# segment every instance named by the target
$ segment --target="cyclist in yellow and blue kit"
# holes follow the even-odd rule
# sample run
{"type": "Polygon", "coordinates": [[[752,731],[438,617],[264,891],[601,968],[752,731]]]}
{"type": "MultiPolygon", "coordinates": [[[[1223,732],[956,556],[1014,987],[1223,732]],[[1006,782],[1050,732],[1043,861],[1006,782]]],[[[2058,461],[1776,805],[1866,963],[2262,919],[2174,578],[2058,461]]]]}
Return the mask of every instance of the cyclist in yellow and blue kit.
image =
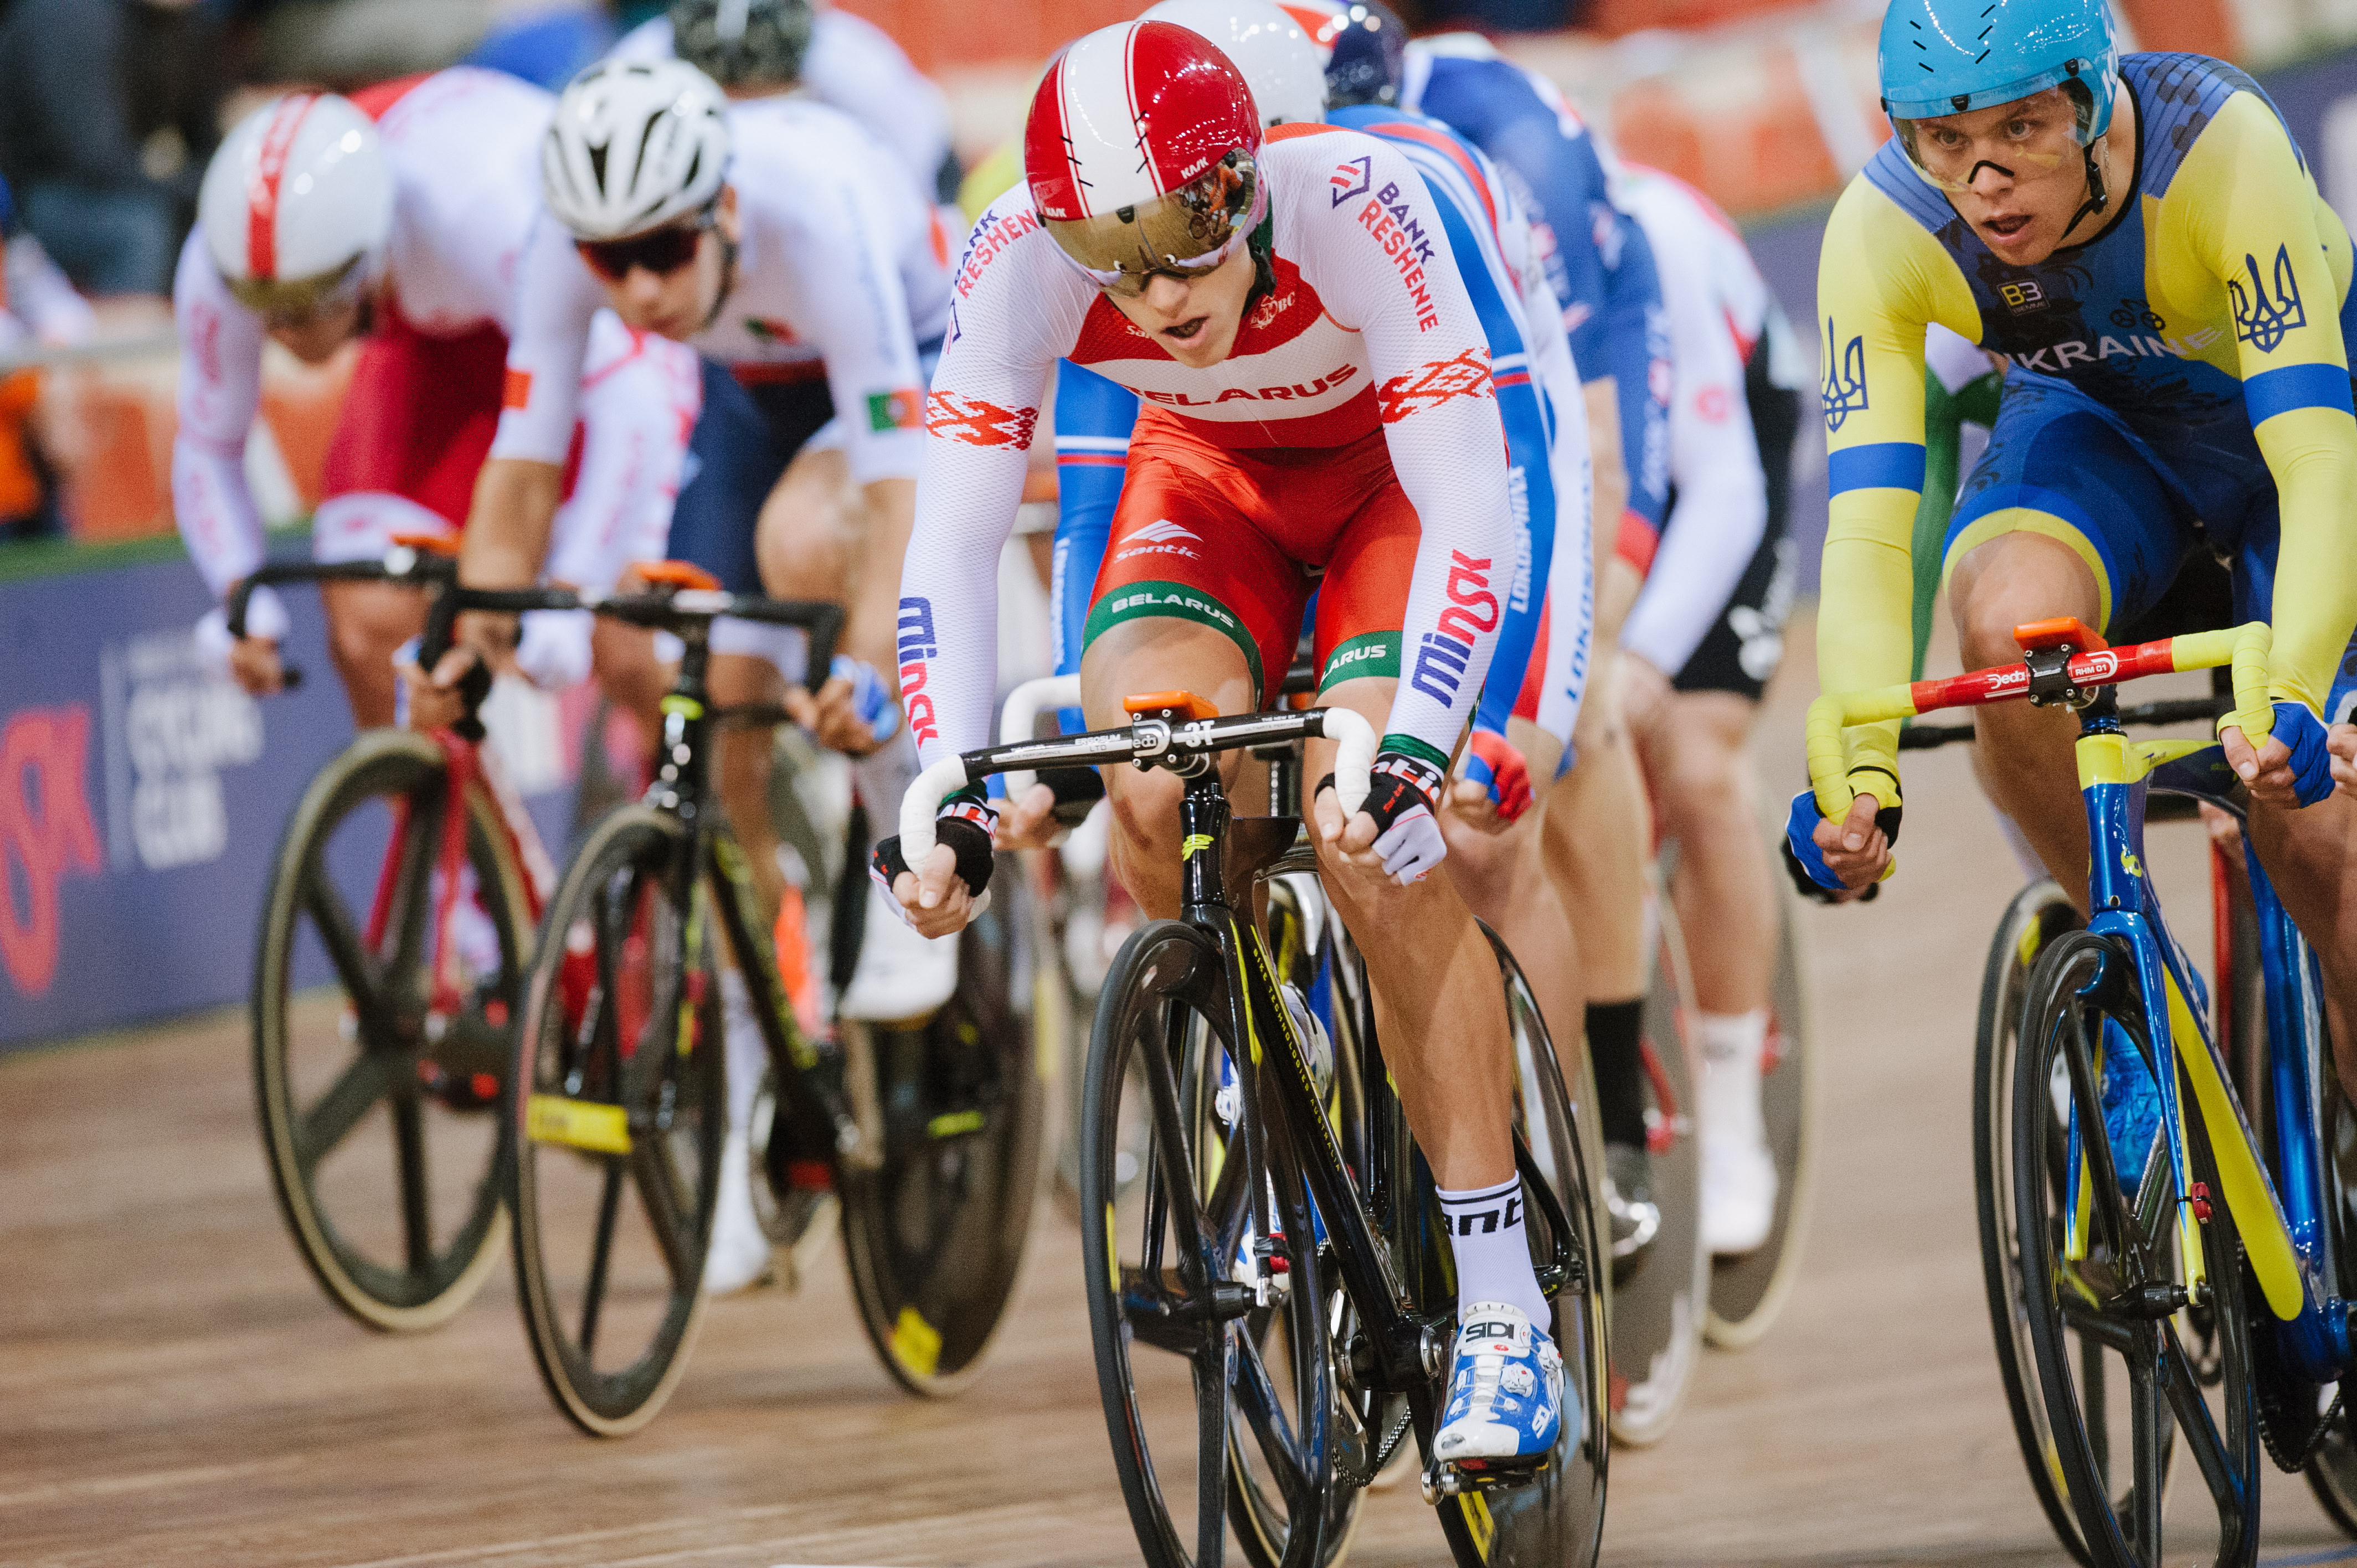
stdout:
{"type": "MultiPolygon", "coordinates": [[[[2357,860],[2350,848],[2357,808],[2330,793],[2324,718],[2346,718],[2357,681],[2344,657],[2357,617],[2357,432],[2344,340],[2350,315],[2351,244],[2271,101],[2242,71],[2204,56],[2117,53],[2104,0],[1894,0],[1881,29],[1881,91],[1896,133],[1839,200],[1824,242],[1819,313],[1832,499],[1819,624],[1821,682],[1835,693],[1909,679],[1911,525],[1923,479],[1924,338],[1936,322],[2007,360],[2003,400],[1988,448],[1967,480],[1946,538],[1944,573],[1966,668],[2011,661],[2015,625],[2069,615],[2105,632],[2144,614],[2196,550],[2212,549],[2233,564],[2238,618],[2272,619],[2274,733],[2255,749],[2234,726],[2222,732],[2228,759],[2252,789],[2251,834],[2286,903],[2321,955],[2334,997],[2357,995],[2357,860]]],[[[1976,710],[1983,782],[2066,889],[2083,886],[2088,853],[2068,714],[2008,704],[1976,710]]],[[[1836,897],[1855,897],[1888,873],[1900,800],[1894,726],[1858,732],[1849,774],[1859,797],[1845,822],[1823,822],[1804,791],[1786,835],[1795,868],[1836,897]]],[[[2357,1081],[2357,1041],[2336,1016],[2345,1081],[2357,1081]]]]}

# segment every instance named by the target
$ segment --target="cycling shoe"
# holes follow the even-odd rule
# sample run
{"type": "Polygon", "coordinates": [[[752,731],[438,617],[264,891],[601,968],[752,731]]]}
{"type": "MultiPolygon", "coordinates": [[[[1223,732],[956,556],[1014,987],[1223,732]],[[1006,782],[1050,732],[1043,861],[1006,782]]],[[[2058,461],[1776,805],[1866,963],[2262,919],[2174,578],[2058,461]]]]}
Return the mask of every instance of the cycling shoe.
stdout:
{"type": "Polygon", "coordinates": [[[1433,1455],[1441,1467],[1460,1472],[1459,1480],[1478,1484],[1498,1472],[1525,1472],[1544,1463],[1557,1438],[1564,1417],[1565,1373],[1561,1356],[1548,1334],[1512,1304],[1488,1302],[1469,1305],[1464,1310],[1451,1368],[1443,1423],[1434,1441],[1433,1455]]]}

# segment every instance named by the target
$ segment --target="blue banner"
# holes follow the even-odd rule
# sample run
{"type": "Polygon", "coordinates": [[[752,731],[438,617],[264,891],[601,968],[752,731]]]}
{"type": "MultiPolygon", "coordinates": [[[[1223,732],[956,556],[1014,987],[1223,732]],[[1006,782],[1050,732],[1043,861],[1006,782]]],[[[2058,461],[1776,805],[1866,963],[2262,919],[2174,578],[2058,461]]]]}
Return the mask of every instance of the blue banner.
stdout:
{"type": "MultiPolygon", "coordinates": [[[[297,691],[256,702],[199,660],[189,630],[210,601],[192,565],[178,559],[0,583],[0,1049],[245,1000],[263,894],[285,822],[310,779],[352,736],[350,713],[327,652],[317,594],[298,586],[285,594],[295,624],[285,651],[308,677],[297,691]]],[[[501,682],[501,695],[517,722],[492,727],[522,739],[505,747],[510,770],[552,851],[561,856],[572,797],[565,741],[578,731],[587,699],[559,704],[501,682]]],[[[369,844],[339,845],[338,860],[373,858],[369,844]]]]}

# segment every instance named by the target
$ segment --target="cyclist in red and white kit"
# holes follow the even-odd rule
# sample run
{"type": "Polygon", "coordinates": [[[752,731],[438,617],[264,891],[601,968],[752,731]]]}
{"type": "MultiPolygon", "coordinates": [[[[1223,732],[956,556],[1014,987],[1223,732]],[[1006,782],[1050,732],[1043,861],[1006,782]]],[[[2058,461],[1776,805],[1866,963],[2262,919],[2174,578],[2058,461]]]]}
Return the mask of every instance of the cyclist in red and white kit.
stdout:
{"type": "MultiPolygon", "coordinates": [[[[175,281],[175,306],[182,349],[172,482],[178,524],[207,584],[221,596],[262,563],[264,539],[242,460],[260,401],[264,339],[318,364],[357,336],[365,338],[332,441],[312,538],[321,561],[381,556],[395,532],[456,535],[499,417],[507,340],[517,313],[516,263],[537,209],[537,145],[553,105],[549,94],[499,73],[457,68],[343,97],[303,94],[276,99],[238,125],[216,155],[175,281]]],[[[608,316],[583,378],[571,496],[541,574],[575,585],[605,588],[627,561],[660,555],[698,396],[694,356],[673,344],[628,332],[608,316]]],[[[361,726],[393,722],[395,650],[422,626],[418,596],[383,584],[323,584],[330,647],[361,726]]],[[[567,684],[587,673],[591,635],[586,615],[531,617],[522,665],[544,684],[567,684]]],[[[289,622],[267,588],[253,596],[247,639],[228,651],[233,672],[257,694],[282,683],[277,648],[289,622]]],[[[199,636],[225,642],[216,610],[199,636]]]]}
{"type": "MultiPolygon", "coordinates": [[[[1143,399],[1081,663],[1084,707],[1092,726],[1122,723],[1125,694],[1183,687],[1230,713],[1255,710],[1287,669],[1315,570],[1322,569],[1314,633],[1325,703],[1357,710],[1383,731],[1372,794],[1350,820],[1324,784],[1313,802],[1324,882],[1369,961],[1389,1067],[1453,1218],[1462,1326],[1439,1457],[1514,1460],[1544,1454],[1556,1433],[1564,1381],[1523,1230],[1509,1129],[1512,1069],[1494,959],[1447,876],[1435,811],[1490,660],[1518,549],[1486,338],[1448,247],[1437,207],[1406,157],[1372,136],[1310,124],[1264,130],[1244,78],[1211,42],[1173,23],[1144,21],[1088,34],[1053,63],[1032,104],[1024,142],[1028,178],[978,220],[957,275],[952,331],[930,392],[917,520],[899,600],[900,690],[927,764],[988,742],[996,675],[996,563],[1013,522],[1049,367],[1066,356],[1143,399]]],[[[888,840],[877,858],[908,915],[929,935],[961,928],[989,874],[992,805],[972,788],[942,807],[939,844],[912,872],[888,840]]],[[[1109,769],[1119,875],[1149,915],[1178,913],[1178,780],[1166,774],[1109,769]]],[[[1309,778],[1332,767],[1331,743],[1311,743],[1309,778]]]]}

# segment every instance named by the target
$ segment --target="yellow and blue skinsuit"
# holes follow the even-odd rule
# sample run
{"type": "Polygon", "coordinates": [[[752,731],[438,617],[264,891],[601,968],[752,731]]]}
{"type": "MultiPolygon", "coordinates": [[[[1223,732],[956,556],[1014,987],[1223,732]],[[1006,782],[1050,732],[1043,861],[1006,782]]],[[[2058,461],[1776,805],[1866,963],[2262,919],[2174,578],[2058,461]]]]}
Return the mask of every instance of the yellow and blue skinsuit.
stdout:
{"type": "MultiPolygon", "coordinates": [[[[2238,616],[2275,621],[2271,693],[2340,718],[2357,684],[2357,660],[2344,659],[2357,618],[2357,425],[2344,343],[2352,327],[2352,246],[2271,100],[2241,70],[2203,56],[2149,53],[2124,57],[2119,74],[2137,113],[2136,173],[2114,170],[2115,205],[2097,238],[2025,268],[1997,259],[1891,140],[1849,186],[1830,220],[1821,263],[1819,318],[1832,498],[1818,629],[1822,689],[1838,693],[1907,682],[1910,665],[1910,531],[1924,478],[1924,330],[1935,321],[2008,359],[2003,401],[1988,449],[1965,483],[1946,540],[1946,562],[2000,532],[2033,531],[2070,545],[2093,570],[2106,631],[2151,607],[2192,548],[2213,547],[2234,563],[2238,616]]],[[[1852,770],[1896,774],[1894,725],[1858,731],[1852,770]]]]}

